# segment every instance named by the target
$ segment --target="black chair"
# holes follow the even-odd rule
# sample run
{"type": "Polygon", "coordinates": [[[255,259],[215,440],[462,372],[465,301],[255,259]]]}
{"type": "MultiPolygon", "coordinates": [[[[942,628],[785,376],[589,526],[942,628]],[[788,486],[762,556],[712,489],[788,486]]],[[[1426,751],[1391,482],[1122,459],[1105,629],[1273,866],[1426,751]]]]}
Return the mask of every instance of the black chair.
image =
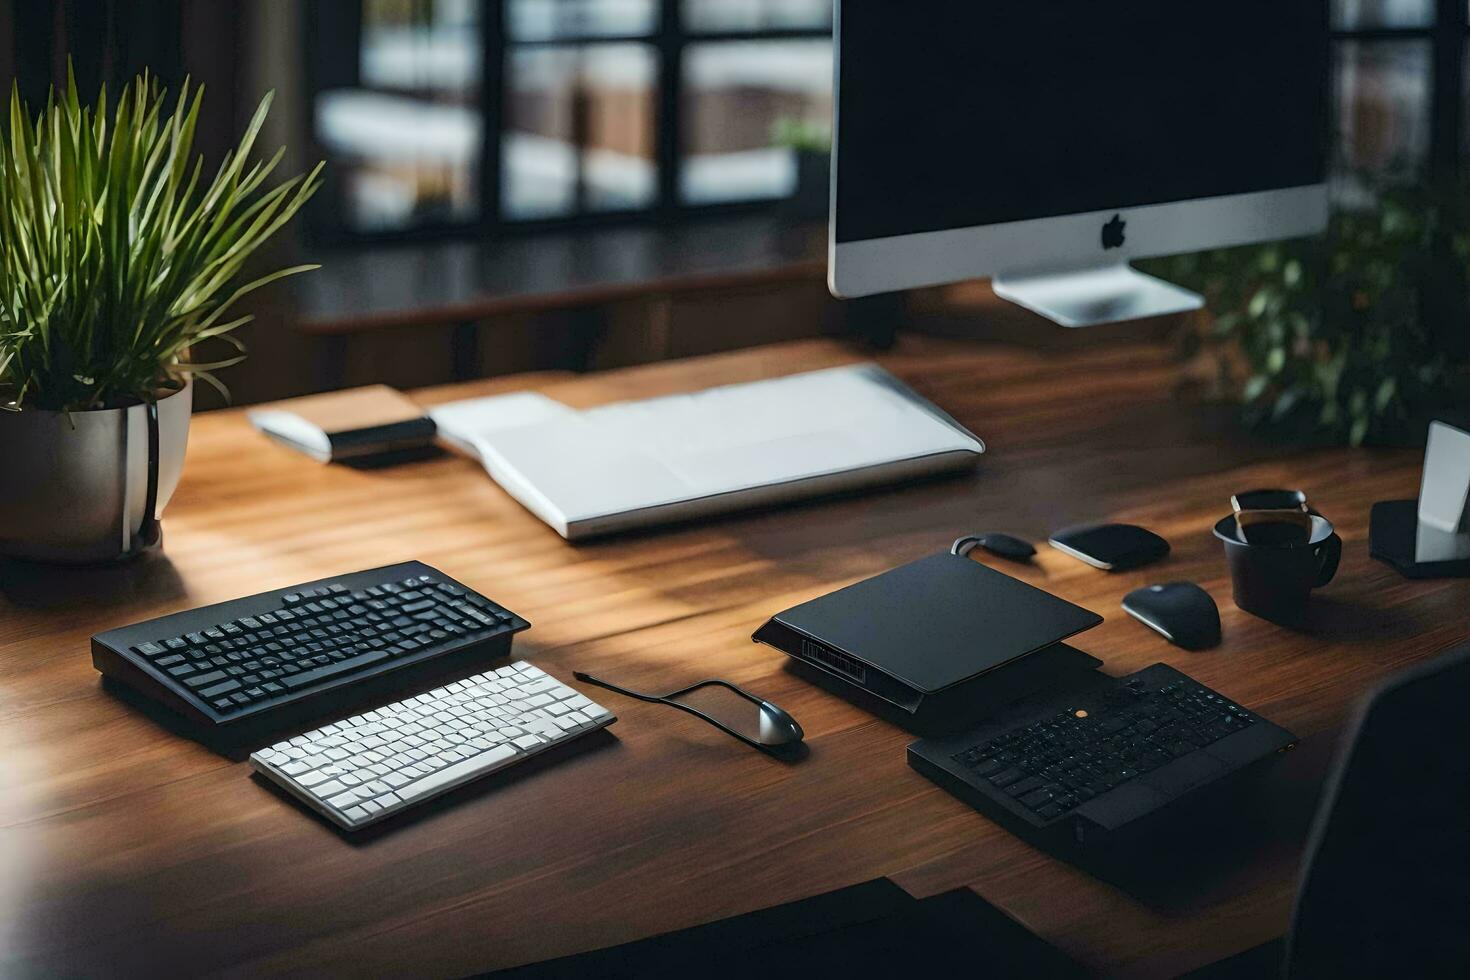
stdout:
{"type": "Polygon", "coordinates": [[[1287,946],[1286,969],[1290,977],[1425,977],[1470,975],[1470,725],[1470,646],[1443,655],[1390,679],[1367,703],[1329,788],[1315,827],[1287,946]]]}
{"type": "Polygon", "coordinates": [[[1366,702],[1333,772],[1310,839],[1293,920],[1287,937],[1191,974],[1193,980],[1280,976],[1298,980],[1322,978],[1470,977],[1470,720],[1470,646],[1444,654],[1392,678],[1366,702]]]}

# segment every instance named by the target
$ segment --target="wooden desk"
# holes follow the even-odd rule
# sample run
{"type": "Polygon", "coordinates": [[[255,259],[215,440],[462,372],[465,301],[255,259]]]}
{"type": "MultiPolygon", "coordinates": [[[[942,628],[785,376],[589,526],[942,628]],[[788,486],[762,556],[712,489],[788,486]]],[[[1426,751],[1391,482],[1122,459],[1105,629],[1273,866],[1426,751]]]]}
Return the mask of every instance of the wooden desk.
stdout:
{"type": "MultiPolygon", "coordinates": [[[[0,973],[31,975],[230,973],[448,975],[517,964],[680,928],[887,874],[920,896],[966,884],[1072,954],[1120,976],[1165,976],[1253,945],[1284,930],[1300,845],[1326,749],[1354,699],[1387,673],[1470,636],[1470,583],[1404,581],[1366,555],[1368,504],[1415,493],[1419,453],[1329,450],[1290,454],[1251,443],[1217,410],[1183,407],[1169,396],[1177,370],[1160,348],[1110,345],[1061,355],[908,339],[880,360],[985,437],[992,451],[977,474],[578,547],[569,546],[520,509],[468,461],[451,457],[374,472],[318,466],[259,439],[236,411],[198,417],[183,484],[166,518],[167,555],[118,569],[64,572],[5,565],[0,593],[0,973]],[[1141,901],[1021,843],[909,770],[903,753],[910,736],[791,675],[781,655],[748,639],[768,613],[943,547],[962,531],[1000,528],[1040,539],[1060,524],[1102,518],[1138,521],[1167,535],[1176,550],[1165,566],[1110,577],[1045,548],[1033,569],[1006,569],[1104,615],[1107,622],[1078,641],[1117,674],[1166,660],[1304,736],[1304,746],[1227,815],[1247,832],[1227,850],[1213,831],[1199,835],[1198,852],[1224,854],[1222,870],[1181,884],[1173,902],[1141,901]],[[125,622],[351,570],[417,557],[501,600],[536,624],[515,649],[565,680],[579,667],[641,687],[673,687],[714,674],[750,686],[794,712],[808,731],[810,758],[792,766],[753,753],[682,714],[616,698],[616,739],[557,765],[471,787],[366,842],[351,842],[249,776],[247,767],[178,737],[102,687],[88,660],[88,635],[125,622]],[[1320,595],[1321,622],[1312,632],[1289,632],[1236,611],[1212,526],[1235,489],[1301,485],[1347,540],[1339,579],[1320,595]],[[1221,602],[1226,644],[1209,654],[1178,651],[1125,617],[1118,604],[1126,590],[1157,579],[1196,579],[1221,602]]],[[[440,390],[431,399],[537,386],[579,405],[785,373],[852,360],[858,355],[830,343],[806,343],[592,377],[544,376],[440,390]]]]}

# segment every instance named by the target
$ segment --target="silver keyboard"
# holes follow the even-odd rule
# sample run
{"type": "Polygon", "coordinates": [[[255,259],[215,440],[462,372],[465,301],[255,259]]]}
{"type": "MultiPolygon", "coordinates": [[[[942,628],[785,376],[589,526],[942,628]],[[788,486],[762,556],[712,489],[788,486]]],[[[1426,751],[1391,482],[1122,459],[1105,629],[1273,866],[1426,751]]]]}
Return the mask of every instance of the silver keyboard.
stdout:
{"type": "Polygon", "coordinates": [[[611,724],[616,718],[609,710],[523,661],[457,681],[417,696],[338,721],[255,752],[250,758],[254,768],[345,829],[358,829],[473,780],[611,724]]]}

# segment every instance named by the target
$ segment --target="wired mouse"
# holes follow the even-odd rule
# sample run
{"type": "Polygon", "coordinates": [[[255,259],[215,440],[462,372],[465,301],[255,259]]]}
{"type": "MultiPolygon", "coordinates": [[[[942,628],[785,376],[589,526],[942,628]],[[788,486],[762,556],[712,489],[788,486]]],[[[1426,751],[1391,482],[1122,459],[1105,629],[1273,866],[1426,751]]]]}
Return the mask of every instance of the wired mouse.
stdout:
{"type": "Polygon", "coordinates": [[[1020,538],[1002,533],[984,533],[961,538],[952,547],[952,554],[966,556],[977,546],[993,554],[1013,561],[1026,562],[1036,554],[1036,549],[1028,542],[1020,538]]]}
{"type": "Polygon", "coordinates": [[[1217,645],[1221,639],[1221,624],[1217,605],[1210,595],[1198,585],[1187,581],[1144,587],[1129,593],[1122,602],[1123,610],[1177,646],[1187,650],[1203,650],[1217,645]]]}
{"type": "Polygon", "coordinates": [[[776,747],[802,742],[805,733],[800,725],[788,712],[776,705],[763,699],[759,701],[758,711],[759,715],[758,740],[762,745],[776,747]]]}
{"type": "Polygon", "coordinates": [[[577,679],[642,701],[665,705],[695,716],[742,742],[759,749],[773,751],[800,743],[804,738],[804,731],[798,722],[785,710],[728,682],[716,679],[706,680],[664,696],[643,693],[631,690],[581,671],[574,671],[573,676],[577,679]],[[754,736],[738,730],[693,705],[680,702],[677,698],[711,686],[722,687],[757,706],[757,732],[754,736]]]}

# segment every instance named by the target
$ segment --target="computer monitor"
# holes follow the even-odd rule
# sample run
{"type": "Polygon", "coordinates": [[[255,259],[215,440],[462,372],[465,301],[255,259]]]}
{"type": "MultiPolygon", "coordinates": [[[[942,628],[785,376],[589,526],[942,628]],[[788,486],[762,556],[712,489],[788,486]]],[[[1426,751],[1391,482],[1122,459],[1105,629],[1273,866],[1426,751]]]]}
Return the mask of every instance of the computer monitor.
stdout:
{"type": "Polygon", "coordinates": [[[846,298],[992,276],[997,294],[1070,327],[1197,309],[1200,296],[1131,269],[1128,261],[1320,232],[1327,220],[1328,14],[1326,0],[1234,0],[1230,3],[1138,0],[837,0],[837,87],[829,274],[832,293],[846,298]]]}

